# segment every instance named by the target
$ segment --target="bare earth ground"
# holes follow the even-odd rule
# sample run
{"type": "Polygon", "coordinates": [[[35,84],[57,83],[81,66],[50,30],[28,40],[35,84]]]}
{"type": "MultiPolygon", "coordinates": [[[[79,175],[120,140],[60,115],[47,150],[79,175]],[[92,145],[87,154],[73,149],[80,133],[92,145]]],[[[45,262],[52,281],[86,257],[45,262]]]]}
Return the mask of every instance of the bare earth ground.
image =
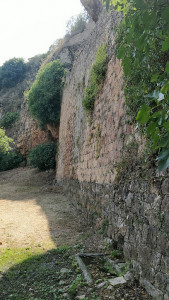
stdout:
{"type": "Polygon", "coordinates": [[[62,245],[75,245],[79,240],[81,234],[78,229],[74,212],[68,200],[61,194],[51,192],[47,192],[45,187],[52,183],[55,175],[54,171],[44,172],[40,172],[35,169],[20,168],[0,173],[0,248],[13,247],[21,247],[39,245],[43,246],[46,249],[50,249],[62,245]]]}

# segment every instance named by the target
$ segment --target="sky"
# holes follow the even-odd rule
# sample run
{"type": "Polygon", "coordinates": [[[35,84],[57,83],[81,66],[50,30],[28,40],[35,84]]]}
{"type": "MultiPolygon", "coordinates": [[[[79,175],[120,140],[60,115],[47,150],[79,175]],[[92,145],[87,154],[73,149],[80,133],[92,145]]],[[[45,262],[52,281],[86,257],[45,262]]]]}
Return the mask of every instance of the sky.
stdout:
{"type": "Polygon", "coordinates": [[[6,61],[14,57],[22,57],[26,60],[38,54],[46,53],[55,40],[64,36],[66,32],[66,25],[69,19],[84,10],[79,0],[0,0],[0,66],[6,61]]]}

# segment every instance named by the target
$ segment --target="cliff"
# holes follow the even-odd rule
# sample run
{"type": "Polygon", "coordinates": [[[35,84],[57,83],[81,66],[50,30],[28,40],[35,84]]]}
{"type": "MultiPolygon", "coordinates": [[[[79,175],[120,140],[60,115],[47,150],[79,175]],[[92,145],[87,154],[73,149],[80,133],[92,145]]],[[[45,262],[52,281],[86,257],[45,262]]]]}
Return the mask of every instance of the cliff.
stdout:
{"type": "Polygon", "coordinates": [[[141,282],[154,299],[169,299],[169,260],[168,256],[169,250],[169,208],[168,204],[169,184],[169,176],[168,172],[159,173],[152,161],[145,163],[144,154],[144,143],[131,125],[126,114],[123,87],[123,73],[120,62],[115,55],[115,28],[121,19],[121,15],[112,11],[107,14],[104,8],[99,12],[97,23],[93,23],[83,40],[84,33],[81,34],[81,43],[77,44],[70,70],[67,76],[63,94],[59,135],[59,153],[56,180],[62,185],[77,209],[81,210],[83,218],[87,218],[89,223],[97,230],[99,229],[112,240],[113,245],[123,249],[126,260],[130,261],[136,274],[141,282]],[[89,82],[90,70],[95,60],[97,48],[104,43],[107,48],[108,60],[106,76],[102,89],[95,102],[92,117],[86,115],[82,106],[85,89],[89,82]]]}
{"type": "Polygon", "coordinates": [[[58,137],[58,128],[54,129],[50,128],[47,130],[43,131],[39,129],[36,120],[32,119],[28,110],[27,102],[26,100],[25,93],[30,87],[35,79],[37,73],[40,67],[43,60],[41,56],[36,56],[30,60],[26,65],[27,70],[24,79],[15,86],[11,88],[0,90],[0,121],[6,113],[11,112],[19,112],[19,120],[13,124],[11,128],[7,128],[6,132],[7,136],[12,137],[15,143],[14,147],[20,150],[21,154],[25,155],[30,149],[43,142],[47,142],[52,140],[56,140],[58,137]]]}

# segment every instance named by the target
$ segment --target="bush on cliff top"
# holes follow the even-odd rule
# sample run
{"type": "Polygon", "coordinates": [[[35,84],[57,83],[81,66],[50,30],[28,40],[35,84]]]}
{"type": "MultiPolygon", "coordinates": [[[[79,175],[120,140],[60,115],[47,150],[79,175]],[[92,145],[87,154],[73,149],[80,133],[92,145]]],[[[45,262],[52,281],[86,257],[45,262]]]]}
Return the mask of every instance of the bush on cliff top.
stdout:
{"type": "Polygon", "coordinates": [[[83,108],[84,108],[86,112],[90,113],[93,111],[94,107],[94,103],[96,98],[101,90],[104,80],[106,72],[106,59],[107,61],[106,47],[105,45],[101,45],[97,50],[96,59],[92,67],[90,75],[90,79],[89,84],[86,88],[85,90],[85,94],[84,98],[82,102],[83,108]]]}
{"type": "Polygon", "coordinates": [[[25,64],[23,59],[21,58],[12,58],[4,63],[0,68],[0,89],[5,88],[10,88],[16,85],[18,82],[23,80],[26,70],[26,64],[25,64]]]}
{"type": "Polygon", "coordinates": [[[44,170],[55,169],[56,163],[56,159],[55,161],[56,155],[57,145],[54,143],[46,143],[48,144],[43,143],[30,150],[30,152],[28,156],[28,162],[29,166],[37,168],[42,171],[44,170]]]}
{"type": "Polygon", "coordinates": [[[60,110],[62,93],[63,85],[63,80],[65,73],[63,64],[60,61],[56,60],[51,62],[46,65],[39,71],[33,84],[31,88],[27,94],[28,105],[30,113],[33,118],[37,119],[39,124],[40,128],[44,129],[47,124],[54,124],[58,125],[60,120],[60,110]]]}

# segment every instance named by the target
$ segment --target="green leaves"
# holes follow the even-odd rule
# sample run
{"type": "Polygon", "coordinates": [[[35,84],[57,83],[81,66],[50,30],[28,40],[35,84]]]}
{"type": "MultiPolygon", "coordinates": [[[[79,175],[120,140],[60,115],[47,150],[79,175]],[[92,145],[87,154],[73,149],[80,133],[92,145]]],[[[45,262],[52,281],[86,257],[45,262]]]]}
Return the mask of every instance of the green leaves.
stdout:
{"type": "Polygon", "coordinates": [[[169,60],[166,65],[165,70],[168,76],[169,74],[169,60]]]}
{"type": "Polygon", "coordinates": [[[167,23],[169,19],[169,7],[164,7],[166,8],[162,9],[162,19],[166,21],[167,23]]]}
{"type": "Polygon", "coordinates": [[[14,142],[12,141],[14,140],[10,138],[5,135],[5,130],[1,128],[0,129],[0,152],[4,152],[3,153],[8,151],[12,148],[10,148],[10,143],[14,142]]]}
{"type": "Polygon", "coordinates": [[[162,51],[166,51],[169,50],[169,37],[166,37],[165,40],[162,45],[162,51]]]}
{"type": "Polygon", "coordinates": [[[2,118],[0,123],[3,128],[8,129],[6,128],[11,128],[15,122],[19,120],[19,113],[17,112],[7,112],[3,118],[2,118]]]}
{"type": "Polygon", "coordinates": [[[25,64],[23,59],[21,58],[12,58],[4,63],[0,69],[0,89],[5,88],[9,88],[15,86],[18,82],[23,80],[26,70],[26,64],[25,64]]]}
{"type": "Polygon", "coordinates": [[[159,75],[157,72],[156,74],[155,74],[151,77],[151,81],[152,83],[157,82],[159,75]]]}
{"type": "Polygon", "coordinates": [[[31,149],[28,158],[28,164],[32,167],[33,167],[37,168],[42,171],[44,170],[55,169],[56,163],[55,159],[56,155],[57,145],[54,143],[46,143],[48,144],[43,143],[41,144],[40,144],[34,148],[31,149]]]}
{"type": "Polygon", "coordinates": [[[148,121],[150,117],[150,112],[151,110],[149,106],[145,105],[144,104],[138,112],[136,119],[139,123],[144,124],[146,124],[148,121]]]}
{"type": "Polygon", "coordinates": [[[106,64],[107,58],[106,47],[105,45],[101,45],[98,49],[96,55],[96,59],[91,69],[90,75],[90,79],[89,86],[86,87],[85,91],[85,95],[82,102],[83,107],[87,113],[92,113],[94,108],[94,104],[95,100],[98,95],[100,91],[105,77],[106,69],[106,64]]]}
{"type": "Polygon", "coordinates": [[[167,1],[163,1],[149,0],[150,1],[134,0],[119,1],[113,0],[114,8],[121,7],[126,13],[119,27],[116,41],[117,45],[116,53],[118,58],[122,60],[122,64],[124,73],[124,81],[125,85],[124,89],[126,101],[127,111],[133,121],[136,120],[142,131],[151,142],[152,148],[160,153],[158,157],[159,167],[161,170],[169,166],[169,79],[169,57],[168,53],[169,49],[169,7],[167,1]]]}
{"type": "Polygon", "coordinates": [[[169,149],[165,150],[164,150],[159,154],[158,159],[158,167],[160,171],[162,171],[166,169],[168,166],[169,168],[169,149]]]}
{"type": "Polygon", "coordinates": [[[44,129],[47,124],[54,124],[58,125],[60,121],[60,106],[62,94],[63,85],[63,81],[65,73],[64,67],[60,61],[56,60],[46,65],[39,71],[33,84],[27,95],[28,104],[29,110],[32,116],[37,119],[41,128],[44,129]]]}

